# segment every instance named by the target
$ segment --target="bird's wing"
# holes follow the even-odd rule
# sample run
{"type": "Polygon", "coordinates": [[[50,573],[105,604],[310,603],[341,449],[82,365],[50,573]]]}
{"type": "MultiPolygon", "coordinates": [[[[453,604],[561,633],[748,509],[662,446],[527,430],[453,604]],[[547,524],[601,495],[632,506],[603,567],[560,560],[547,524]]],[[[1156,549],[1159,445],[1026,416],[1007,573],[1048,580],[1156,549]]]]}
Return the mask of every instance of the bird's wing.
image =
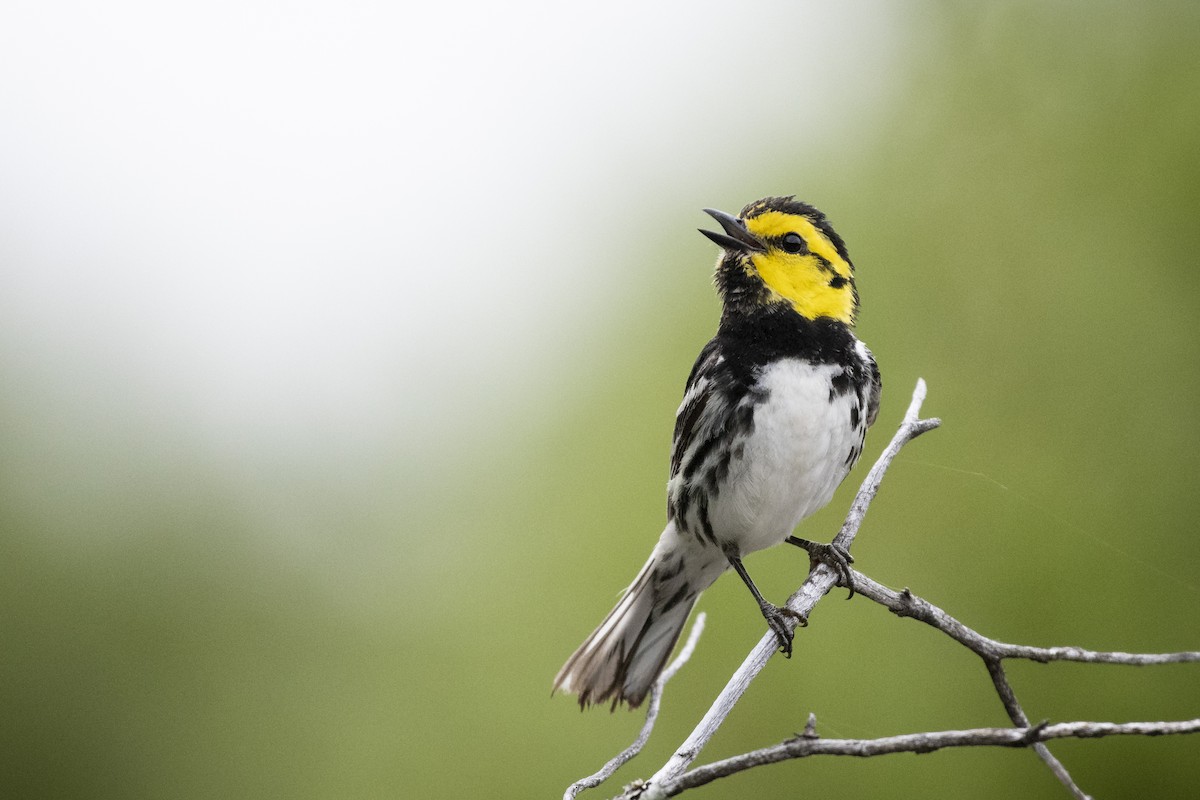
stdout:
{"type": "Polygon", "coordinates": [[[718,382],[723,382],[723,359],[716,337],[702,349],[688,377],[683,398],[676,415],[670,462],[670,478],[675,478],[679,472],[686,455],[693,445],[711,437],[714,426],[720,424],[720,418],[729,411],[728,402],[716,391],[718,382]]]}
{"type": "Polygon", "coordinates": [[[868,427],[873,425],[877,416],[881,399],[881,375],[876,362],[868,350],[867,360],[869,367],[871,380],[868,394],[866,418],[868,427]]]}

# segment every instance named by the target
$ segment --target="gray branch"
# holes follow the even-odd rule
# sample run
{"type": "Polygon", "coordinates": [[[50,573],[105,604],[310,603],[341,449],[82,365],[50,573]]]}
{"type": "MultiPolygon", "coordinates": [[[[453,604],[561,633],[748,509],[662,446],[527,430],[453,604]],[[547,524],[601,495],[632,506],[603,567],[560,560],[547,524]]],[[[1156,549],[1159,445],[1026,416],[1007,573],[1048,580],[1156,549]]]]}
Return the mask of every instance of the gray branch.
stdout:
{"type": "Polygon", "coordinates": [[[882,585],[858,571],[853,571],[856,592],[886,607],[898,616],[916,619],[946,634],[986,660],[1022,659],[1045,663],[1056,661],[1066,661],[1139,666],[1194,662],[1200,661],[1200,652],[1193,651],[1159,654],[1147,654],[1088,650],[1076,647],[1039,647],[1006,643],[989,638],[973,630],[938,607],[905,589],[898,592],[882,585]]]}
{"type": "Polygon", "coordinates": [[[1200,718],[1185,721],[1120,723],[1079,721],[1020,728],[985,728],[908,734],[874,739],[821,739],[811,732],[812,726],[802,735],[779,744],[702,766],[658,787],[665,798],[747,769],[791,759],[822,755],[868,757],[898,753],[928,753],[950,747],[987,746],[1018,747],[1036,746],[1051,739],[1070,738],[1094,738],[1117,735],[1138,735],[1149,736],[1200,733],[1200,718]]]}
{"type": "MultiPolygon", "coordinates": [[[[854,570],[853,577],[857,593],[886,607],[898,616],[916,619],[946,634],[978,655],[983,660],[1000,700],[1013,724],[1026,729],[1030,724],[1006,676],[1002,662],[1006,659],[1023,659],[1046,663],[1052,661],[1072,661],[1088,663],[1118,664],[1139,666],[1200,661],[1200,652],[1192,651],[1161,654],[1138,654],[1119,652],[1092,651],[1075,647],[1058,647],[1044,648],[1000,642],[978,633],[933,604],[915,595],[906,588],[898,593],[854,570]]],[[[1088,800],[1088,796],[1073,780],[1063,764],[1040,741],[1033,744],[1034,750],[1056,777],[1072,794],[1076,800],[1088,800]]]]}
{"type": "MultiPolygon", "coordinates": [[[[1090,800],[1046,746],[1045,741],[1062,738],[1091,738],[1115,735],[1162,735],[1200,732],[1200,720],[1125,723],[1091,722],[1041,723],[1031,726],[1004,672],[1003,660],[1015,659],[1134,665],[1138,666],[1200,661],[1200,651],[1158,654],[1092,651],[1075,647],[1037,647],[1005,643],[985,637],[909,590],[895,591],[853,570],[855,591],[903,617],[910,617],[930,625],[979,655],[985,664],[994,687],[1014,727],[919,733],[865,740],[820,739],[815,732],[815,719],[811,717],[804,733],[784,743],[687,770],[777,648],[776,636],[769,630],[742,663],[693,732],[650,781],[637,781],[621,796],[649,800],[668,797],[743,770],[788,759],[820,755],[848,755],[865,757],[903,752],[926,753],[948,747],[981,746],[1031,747],[1078,800],[1090,800]]],[[[927,387],[919,378],[901,426],[867,475],[834,542],[849,550],[892,460],[906,443],[941,424],[939,420],[918,417],[927,387]]],[[[705,620],[699,615],[684,649],[651,689],[646,721],[636,741],[597,773],[570,786],[563,800],[572,800],[581,790],[599,785],[642,749],[653,727],[660,709],[663,686],[690,657],[705,620]]],[[[786,606],[806,620],[816,603],[838,583],[838,575],[825,564],[817,564],[786,606]]]]}

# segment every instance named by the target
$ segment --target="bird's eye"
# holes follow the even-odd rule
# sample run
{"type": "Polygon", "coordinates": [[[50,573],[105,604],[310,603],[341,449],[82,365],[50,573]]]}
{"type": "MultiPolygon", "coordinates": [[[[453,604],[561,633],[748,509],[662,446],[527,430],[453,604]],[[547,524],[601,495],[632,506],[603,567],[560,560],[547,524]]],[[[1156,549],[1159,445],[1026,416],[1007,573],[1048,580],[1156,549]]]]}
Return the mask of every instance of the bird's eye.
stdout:
{"type": "Polygon", "coordinates": [[[785,252],[795,254],[806,251],[806,242],[798,233],[788,233],[782,238],[781,247],[785,252]]]}

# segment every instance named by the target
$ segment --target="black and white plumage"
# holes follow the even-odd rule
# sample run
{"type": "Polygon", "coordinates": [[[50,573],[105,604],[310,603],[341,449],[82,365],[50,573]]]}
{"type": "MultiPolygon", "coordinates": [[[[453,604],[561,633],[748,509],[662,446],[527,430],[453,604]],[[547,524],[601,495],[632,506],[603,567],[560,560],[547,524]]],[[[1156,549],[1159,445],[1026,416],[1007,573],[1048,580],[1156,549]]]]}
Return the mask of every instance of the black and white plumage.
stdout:
{"type": "MultiPolygon", "coordinates": [[[[880,398],[880,378],[873,356],[851,331],[858,303],[852,268],[844,244],[818,210],[788,198],[768,198],[748,206],[738,218],[710,210],[726,233],[703,232],[724,248],[715,279],[725,307],[716,335],[702,350],[690,374],[676,418],[667,491],[667,523],[648,561],[610,614],[568,660],[556,678],[553,688],[578,693],[580,703],[640,704],[664,666],[700,593],[732,566],[741,575],[788,653],[792,638],[778,621],[785,612],[763,600],[740,562],[744,555],[790,540],[808,547],[811,543],[790,537],[798,522],[826,505],[861,453],[866,430],[875,420],[880,398]]],[[[828,557],[828,546],[812,545],[814,557],[828,557]]]]}

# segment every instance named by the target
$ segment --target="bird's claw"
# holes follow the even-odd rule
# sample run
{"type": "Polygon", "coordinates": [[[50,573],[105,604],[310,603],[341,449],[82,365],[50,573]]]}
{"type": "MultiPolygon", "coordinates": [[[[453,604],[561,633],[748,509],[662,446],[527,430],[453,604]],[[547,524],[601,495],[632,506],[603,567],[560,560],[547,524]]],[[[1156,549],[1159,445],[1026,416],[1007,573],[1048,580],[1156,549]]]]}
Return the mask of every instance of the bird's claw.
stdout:
{"type": "Polygon", "coordinates": [[[806,550],[810,557],[810,568],[821,562],[833,569],[837,576],[840,584],[850,590],[847,599],[852,598],[855,593],[854,582],[850,566],[855,560],[845,548],[836,544],[823,544],[793,536],[788,538],[787,542],[806,550]]]}
{"type": "Polygon", "coordinates": [[[793,619],[800,627],[806,627],[808,623],[806,616],[787,607],[779,607],[768,603],[763,606],[762,612],[770,628],[775,635],[780,649],[786,658],[790,658],[792,653],[793,632],[787,624],[786,619],[793,619]]]}
{"type": "Polygon", "coordinates": [[[847,599],[851,599],[855,593],[855,589],[852,571],[850,565],[855,561],[846,549],[836,544],[824,544],[814,543],[813,547],[808,550],[811,564],[823,563],[830,567],[837,574],[840,585],[848,589],[847,599]]]}

